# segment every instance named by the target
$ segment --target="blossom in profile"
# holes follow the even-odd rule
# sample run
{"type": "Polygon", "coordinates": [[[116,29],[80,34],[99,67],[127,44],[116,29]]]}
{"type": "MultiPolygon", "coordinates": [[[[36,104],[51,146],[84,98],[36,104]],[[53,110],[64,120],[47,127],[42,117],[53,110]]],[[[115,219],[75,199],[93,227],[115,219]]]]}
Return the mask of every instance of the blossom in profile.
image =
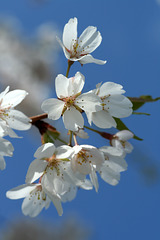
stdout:
{"type": "Polygon", "coordinates": [[[89,53],[91,53],[101,44],[102,38],[102,37],[99,31],[97,31],[97,28],[93,26],[88,26],[82,33],[78,39],[77,34],[77,24],[78,22],[76,16],[75,18],[71,18],[65,26],[63,32],[63,41],[61,41],[58,37],[57,39],[60,44],[62,47],[65,55],[68,60],[73,61],[79,61],[82,65],[88,63],[104,64],[107,62],[105,61],[100,60],[93,58],[93,56],[89,53]]]}
{"type": "Polygon", "coordinates": [[[0,170],[4,170],[6,166],[5,159],[4,161],[4,156],[9,156],[10,158],[13,154],[13,151],[14,149],[12,145],[8,140],[4,139],[0,136],[0,170]]]}
{"type": "Polygon", "coordinates": [[[113,136],[111,140],[111,144],[112,146],[117,148],[118,149],[122,150],[124,154],[129,153],[131,153],[133,149],[132,143],[131,145],[128,141],[128,140],[134,137],[134,135],[131,131],[127,130],[124,130],[120,131],[113,135],[113,136]]]}
{"type": "Polygon", "coordinates": [[[35,184],[24,184],[12,189],[8,191],[7,190],[6,196],[10,199],[19,199],[24,198],[22,205],[22,211],[24,215],[32,217],[36,217],[42,210],[43,208],[47,209],[49,206],[51,201],[45,193],[42,188],[41,184],[39,183],[35,184]]]}
{"type": "Polygon", "coordinates": [[[123,155],[121,150],[114,147],[104,146],[99,149],[104,155],[105,160],[101,167],[101,168],[98,169],[98,173],[99,172],[102,179],[109,184],[115,186],[113,185],[117,185],[120,179],[120,172],[127,170],[127,164],[125,160],[124,159],[124,155],[123,155]]]}
{"type": "Polygon", "coordinates": [[[55,120],[59,119],[62,114],[64,124],[66,129],[73,131],[77,131],[82,128],[83,128],[84,124],[84,120],[81,113],[84,111],[85,112],[90,113],[98,111],[102,109],[100,100],[98,96],[90,91],[90,92],[85,93],[81,94],[84,84],[84,76],[79,72],[77,72],[75,76],[70,78],[65,77],[64,75],[60,74],[56,77],[55,84],[56,91],[58,99],[53,98],[49,99],[48,99],[43,102],[41,107],[44,112],[48,113],[48,118],[55,120]]]}
{"type": "Polygon", "coordinates": [[[28,93],[26,91],[22,90],[14,90],[9,92],[9,85],[0,95],[0,126],[3,130],[5,134],[5,135],[9,135],[11,137],[16,137],[17,135],[13,132],[12,128],[18,130],[28,130],[31,126],[30,119],[24,114],[20,111],[14,109],[14,107],[21,103],[28,93]]]}
{"type": "Polygon", "coordinates": [[[132,102],[126,97],[121,94],[125,93],[125,92],[120,84],[118,84],[111,82],[105,82],[101,87],[99,83],[96,89],[91,92],[93,92],[99,97],[101,102],[102,110],[97,112],[87,113],[87,116],[90,124],[93,122],[95,125],[101,128],[107,128],[116,127],[116,122],[114,118],[112,117],[121,118],[127,117],[132,114],[132,102]]]}

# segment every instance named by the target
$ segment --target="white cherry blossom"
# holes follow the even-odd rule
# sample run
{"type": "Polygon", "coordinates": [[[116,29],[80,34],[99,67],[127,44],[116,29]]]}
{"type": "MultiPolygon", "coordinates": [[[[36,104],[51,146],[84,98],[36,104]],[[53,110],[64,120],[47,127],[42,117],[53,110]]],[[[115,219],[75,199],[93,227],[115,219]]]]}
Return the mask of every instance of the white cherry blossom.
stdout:
{"type": "Polygon", "coordinates": [[[117,185],[120,179],[120,172],[125,171],[127,168],[127,164],[122,153],[122,151],[113,147],[109,147],[106,146],[102,147],[99,150],[104,154],[105,160],[103,164],[99,170],[100,175],[103,180],[111,185],[117,185]]]}
{"type": "Polygon", "coordinates": [[[65,26],[63,32],[63,42],[57,37],[58,42],[59,42],[63,49],[65,55],[68,60],[73,61],[78,61],[82,64],[91,63],[101,64],[105,64],[107,62],[105,61],[99,60],[92,57],[91,53],[101,44],[102,39],[101,35],[99,31],[97,31],[97,28],[92,26],[87,27],[80,36],[78,39],[77,34],[77,22],[78,24],[77,18],[71,18],[65,26]]]}
{"type": "Polygon", "coordinates": [[[37,184],[27,184],[21,185],[8,191],[6,194],[7,197],[11,199],[17,199],[24,198],[22,205],[22,210],[23,214],[27,216],[27,215],[31,217],[35,217],[41,212],[43,208],[47,209],[49,206],[51,201],[50,200],[43,190],[41,184],[39,183],[37,184]]]}
{"type": "Polygon", "coordinates": [[[97,192],[98,190],[98,184],[97,177],[96,173],[97,169],[100,169],[104,161],[104,157],[103,153],[99,151],[96,147],[89,145],[76,145],[73,147],[74,153],[71,159],[71,166],[73,171],[75,172],[79,172],[80,174],[85,176],[89,174],[90,176],[91,181],[97,192]]]}
{"type": "Polygon", "coordinates": [[[133,149],[132,143],[131,145],[127,140],[131,139],[132,137],[133,139],[134,134],[128,130],[123,130],[121,131],[120,131],[113,135],[113,137],[111,141],[111,144],[112,146],[117,148],[123,151],[125,155],[125,153],[131,153],[133,149]]]}
{"type": "Polygon", "coordinates": [[[59,119],[63,114],[63,121],[66,129],[73,131],[78,131],[79,128],[83,128],[84,124],[84,120],[82,116],[81,112],[85,112],[90,113],[98,111],[102,109],[99,97],[94,94],[95,93],[89,92],[81,94],[84,84],[84,76],[79,72],[77,72],[75,76],[71,78],[67,78],[61,74],[60,74],[56,77],[55,84],[56,91],[58,99],[53,98],[45,100],[42,104],[42,110],[47,113],[48,113],[48,118],[53,119],[51,120],[55,120],[59,119]]]}
{"type": "Polygon", "coordinates": [[[17,137],[17,136],[13,131],[11,128],[18,130],[28,130],[31,126],[30,119],[20,111],[14,109],[14,107],[21,103],[28,93],[26,91],[22,90],[14,90],[9,92],[9,87],[7,87],[0,95],[0,125],[3,130],[5,133],[5,135],[9,135],[11,137],[17,137]]]}
{"type": "Polygon", "coordinates": [[[101,87],[99,83],[97,86],[97,89],[92,91],[100,98],[102,107],[102,110],[97,112],[87,113],[88,119],[90,124],[93,122],[95,125],[101,128],[107,128],[116,127],[116,122],[113,117],[120,118],[128,117],[128,116],[132,114],[132,104],[130,100],[126,97],[121,94],[125,93],[125,92],[120,84],[118,84],[111,82],[105,82],[101,87]]]}

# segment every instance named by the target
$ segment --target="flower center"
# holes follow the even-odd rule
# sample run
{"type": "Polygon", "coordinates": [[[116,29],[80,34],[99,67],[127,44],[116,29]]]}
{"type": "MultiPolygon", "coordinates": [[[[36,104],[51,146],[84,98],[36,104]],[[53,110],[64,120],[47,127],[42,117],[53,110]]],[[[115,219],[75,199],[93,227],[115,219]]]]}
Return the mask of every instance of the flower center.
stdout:
{"type": "MultiPolygon", "coordinates": [[[[44,202],[46,199],[46,195],[42,190],[42,186],[40,185],[38,186],[33,190],[30,192],[30,198],[29,199],[30,201],[33,195],[37,196],[37,200],[41,200],[41,198],[44,202]]],[[[35,202],[34,202],[35,204],[37,203],[35,202]]]]}
{"type": "Polygon", "coordinates": [[[10,106],[6,108],[3,108],[1,105],[3,101],[3,99],[1,99],[0,104],[0,117],[3,121],[5,118],[5,116],[8,116],[7,110],[8,110],[12,107],[10,106]]]}
{"type": "Polygon", "coordinates": [[[89,159],[89,163],[91,163],[91,160],[90,162],[89,157],[93,157],[86,152],[88,151],[82,150],[77,154],[76,159],[77,159],[77,163],[80,165],[82,165],[83,163],[87,163],[89,159]]]}
{"type": "Polygon", "coordinates": [[[76,105],[75,104],[75,99],[81,94],[80,93],[76,94],[76,95],[64,98],[59,99],[62,100],[64,103],[65,101],[65,103],[64,107],[62,111],[62,116],[64,113],[64,112],[72,106],[73,106],[80,112],[82,112],[82,109],[76,105]]]}
{"type": "MultiPolygon", "coordinates": [[[[74,49],[70,50],[66,48],[67,52],[71,53],[70,54],[70,58],[77,58],[78,60],[78,58],[86,55],[89,53],[85,53],[85,49],[84,48],[81,50],[80,51],[81,47],[78,41],[78,40],[79,39],[72,39],[72,43],[73,41],[72,46],[72,48],[74,49]]],[[[89,48],[89,46],[86,47],[89,48]]]]}

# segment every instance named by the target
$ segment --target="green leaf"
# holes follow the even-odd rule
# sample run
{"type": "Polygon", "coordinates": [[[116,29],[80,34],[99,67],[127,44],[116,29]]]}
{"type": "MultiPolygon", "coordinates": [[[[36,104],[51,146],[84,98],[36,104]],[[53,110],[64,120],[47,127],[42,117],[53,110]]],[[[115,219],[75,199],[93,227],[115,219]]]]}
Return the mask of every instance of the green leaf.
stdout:
{"type": "MultiPolygon", "coordinates": [[[[121,131],[122,130],[129,130],[130,131],[124,123],[118,118],[114,118],[117,124],[117,129],[121,131]]],[[[133,138],[140,141],[144,140],[140,138],[134,134],[134,137],[133,138]]],[[[132,130],[131,132],[133,132],[132,130]]]]}
{"type": "Polygon", "coordinates": [[[145,115],[150,116],[150,114],[148,113],[138,112],[134,112],[131,114],[140,115],[145,115]]]}
{"type": "Polygon", "coordinates": [[[134,111],[138,109],[146,103],[149,102],[154,102],[160,100],[160,97],[158,97],[154,99],[153,100],[152,96],[148,95],[143,95],[139,97],[129,97],[129,98],[133,104],[133,109],[134,111]]]}

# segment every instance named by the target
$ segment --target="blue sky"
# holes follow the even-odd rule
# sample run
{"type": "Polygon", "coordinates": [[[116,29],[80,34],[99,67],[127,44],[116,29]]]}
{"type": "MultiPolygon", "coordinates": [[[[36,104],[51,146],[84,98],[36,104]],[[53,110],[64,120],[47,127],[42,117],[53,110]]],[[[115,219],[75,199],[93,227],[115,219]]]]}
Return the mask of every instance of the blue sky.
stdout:
{"type": "MultiPolygon", "coordinates": [[[[32,35],[38,26],[45,22],[54,22],[62,32],[64,26],[71,17],[78,17],[78,29],[79,35],[88,25],[97,26],[102,35],[103,39],[102,43],[99,47],[93,54],[93,57],[108,61],[106,65],[102,66],[91,64],[85,65],[82,67],[78,63],[74,65],[70,72],[70,76],[74,75],[76,71],[80,71],[86,76],[86,82],[84,91],[93,89],[98,82],[112,81],[123,85],[126,92],[126,96],[152,95],[154,97],[160,97],[160,6],[156,0],[101,0],[97,1],[93,0],[80,1],[72,0],[49,0],[39,5],[30,0],[17,0],[13,1],[5,0],[0,0],[0,14],[16,17],[21,22],[25,35],[32,35]]],[[[156,240],[160,240],[160,209],[159,205],[160,199],[159,174],[160,167],[159,150],[159,138],[160,102],[146,104],[142,109],[143,112],[151,113],[151,117],[145,116],[132,116],[124,120],[132,131],[145,140],[142,142],[138,142],[132,139],[132,143],[135,147],[134,153],[127,156],[128,168],[126,172],[122,173],[120,183],[115,187],[110,186],[100,180],[100,187],[98,195],[94,190],[89,192],[80,190],[75,200],[69,203],[64,204],[64,216],[58,217],[53,205],[47,211],[43,211],[38,218],[52,222],[61,222],[72,214],[81,219],[86,228],[92,229],[93,234],[91,240],[104,239],[115,240],[119,239],[128,240],[143,239],[148,240],[152,239],[156,240]],[[148,183],[145,170],[152,167],[157,171],[157,179],[152,183],[148,183]]],[[[15,148],[14,157],[7,159],[7,167],[5,171],[1,172],[1,195],[0,220],[2,224],[22,216],[21,209],[21,201],[12,201],[5,198],[5,192],[11,188],[24,183],[25,175],[29,164],[33,159],[33,154],[40,143],[40,139],[38,140],[31,134],[24,133],[24,139],[17,139],[12,142],[15,148]]],[[[60,63],[58,69],[58,73],[66,74],[67,62],[62,51],[59,58],[60,63]]],[[[94,138],[90,139],[89,143],[94,145],[98,142],[99,146],[105,145],[105,141],[98,136],[94,135],[94,138]]]]}

